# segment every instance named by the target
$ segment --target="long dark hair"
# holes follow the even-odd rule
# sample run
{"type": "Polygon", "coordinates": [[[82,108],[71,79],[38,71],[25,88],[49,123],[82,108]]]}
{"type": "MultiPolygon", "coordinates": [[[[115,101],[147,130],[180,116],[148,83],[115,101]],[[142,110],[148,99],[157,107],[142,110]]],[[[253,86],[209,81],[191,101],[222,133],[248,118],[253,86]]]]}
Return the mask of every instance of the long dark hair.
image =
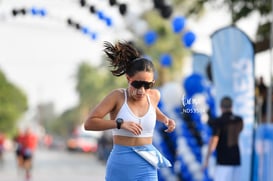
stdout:
{"type": "Polygon", "coordinates": [[[110,67],[112,67],[111,73],[115,76],[120,76],[126,74],[131,77],[135,75],[137,72],[141,71],[154,72],[155,70],[153,63],[149,60],[143,57],[141,57],[141,55],[137,50],[135,47],[133,47],[131,43],[125,41],[123,42],[118,41],[117,43],[113,45],[109,42],[104,42],[104,51],[107,56],[108,60],[110,63],[110,67]]]}

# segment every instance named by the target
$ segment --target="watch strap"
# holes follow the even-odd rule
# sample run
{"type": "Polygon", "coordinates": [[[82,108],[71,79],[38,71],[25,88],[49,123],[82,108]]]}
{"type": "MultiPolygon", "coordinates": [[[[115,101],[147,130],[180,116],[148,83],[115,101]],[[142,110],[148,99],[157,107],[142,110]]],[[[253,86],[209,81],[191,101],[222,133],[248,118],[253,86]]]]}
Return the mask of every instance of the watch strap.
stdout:
{"type": "Polygon", "coordinates": [[[121,127],[122,122],[123,124],[123,119],[122,118],[118,118],[116,119],[117,129],[120,129],[121,127]]]}

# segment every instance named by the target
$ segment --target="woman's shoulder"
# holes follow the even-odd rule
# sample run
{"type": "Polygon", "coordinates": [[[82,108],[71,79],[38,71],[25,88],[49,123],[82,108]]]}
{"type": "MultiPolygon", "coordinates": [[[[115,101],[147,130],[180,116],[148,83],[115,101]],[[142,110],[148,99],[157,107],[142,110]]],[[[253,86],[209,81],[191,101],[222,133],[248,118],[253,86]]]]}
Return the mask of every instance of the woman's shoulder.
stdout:
{"type": "Polygon", "coordinates": [[[158,102],[160,99],[160,95],[161,97],[160,92],[160,91],[156,89],[151,89],[149,93],[150,99],[156,102],[158,102]]]}
{"type": "Polygon", "coordinates": [[[109,106],[110,105],[115,106],[115,107],[121,104],[121,103],[124,99],[124,89],[118,88],[119,89],[115,89],[109,92],[108,95],[106,95],[102,101],[102,103],[105,107],[105,104],[109,106]]]}
{"type": "Polygon", "coordinates": [[[150,93],[153,97],[154,96],[160,97],[160,91],[157,89],[150,89],[150,93]]]}
{"type": "Polygon", "coordinates": [[[112,90],[108,95],[108,96],[113,97],[113,96],[118,98],[123,97],[124,97],[124,93],[125,89],[121,88],[119,88],[112,90]]]}

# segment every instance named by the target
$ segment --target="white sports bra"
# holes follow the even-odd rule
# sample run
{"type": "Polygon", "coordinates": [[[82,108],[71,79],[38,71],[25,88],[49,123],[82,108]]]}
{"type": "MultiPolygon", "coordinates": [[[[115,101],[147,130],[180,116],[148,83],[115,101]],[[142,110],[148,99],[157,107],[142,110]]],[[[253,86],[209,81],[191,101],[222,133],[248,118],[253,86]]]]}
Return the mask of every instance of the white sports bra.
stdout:
{"type": "Polygon", "coordinates": [[[113,136],[114,135],[126,136],[131,137],[152,137],[153,135],[154,130],[156,122],[156,111],[154,107],[151,104],[149,96],[147,94],[147,98],[149,105],[149,107],[147,112],[144,116],[140,117],[136,116],[132,111],[128,105],[127,102],[127,94],[125,89],[124,92],[125,98],[124,102],[117,115],[116,118],[121,118],[125,121],[123,122],[130,121],[135,122],[140,124],[142,128],[142,131],[140,135],[135,135],[129,131],[122,129],[116,129],[118,128],[112,129],[113,136]]]}

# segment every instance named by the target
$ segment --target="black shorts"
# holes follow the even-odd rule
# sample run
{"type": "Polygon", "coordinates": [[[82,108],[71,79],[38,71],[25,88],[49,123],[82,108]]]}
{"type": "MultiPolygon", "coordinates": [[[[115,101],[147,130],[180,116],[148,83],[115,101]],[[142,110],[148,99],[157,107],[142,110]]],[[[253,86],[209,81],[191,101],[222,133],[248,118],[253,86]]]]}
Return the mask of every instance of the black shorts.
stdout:
{"type": "Polygon", "coordinates": [[[23,151],[22,146],[18,145],[15,151],[16,155],[18,156],[22,156],[23,155],[23,151]]]}
{"type": "Polygon", "coordinates": [[[23,152],[23,159],[26,160],[30,160],[33,156],[32,150],[28,149],[25,149],[23,152]]]}
{"type": "Polygon", "coordinates": [[[15,152],[17,156],[22,156],[23,154],[21,149],[16,149],[16,151],[15,152]]]}

